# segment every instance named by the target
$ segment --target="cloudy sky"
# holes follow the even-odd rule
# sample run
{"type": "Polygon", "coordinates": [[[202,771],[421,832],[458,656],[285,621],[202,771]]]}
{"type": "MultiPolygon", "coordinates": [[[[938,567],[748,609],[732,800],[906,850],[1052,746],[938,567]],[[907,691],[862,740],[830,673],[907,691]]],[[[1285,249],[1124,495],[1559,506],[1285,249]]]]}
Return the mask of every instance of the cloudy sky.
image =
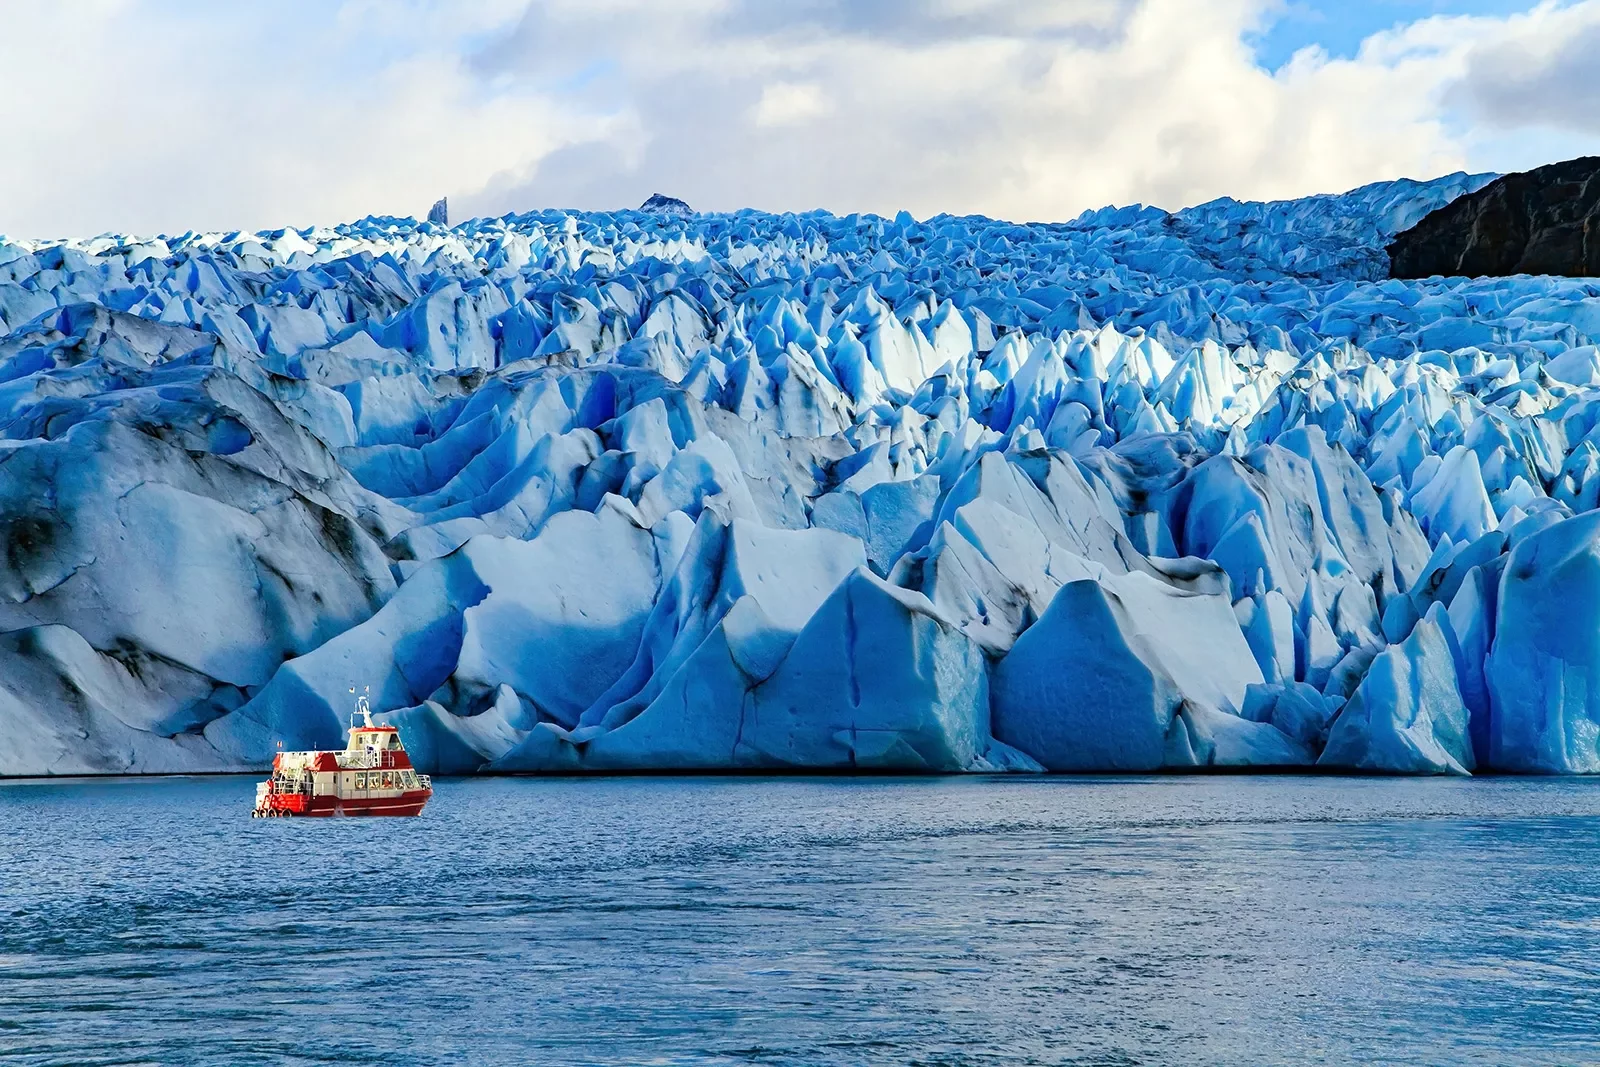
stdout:
{"type": "Polygon", "coordinates": [[[424,212],[435,197],[449,194],[454,218],[542,207],[631,207],[658,189],[699,207],[979,213],[1017,219],[1063,219],[1100,204],[1140,202],[1175,208],[1221,195],[1265,199],[1341,190],[1381,178],[1520,168],[1600,150],[1600,81],[1590,71],[1600,48],[1600,0],[705,0],[1,0],[0,232],[20,236],[272,227],[424,212]]]}

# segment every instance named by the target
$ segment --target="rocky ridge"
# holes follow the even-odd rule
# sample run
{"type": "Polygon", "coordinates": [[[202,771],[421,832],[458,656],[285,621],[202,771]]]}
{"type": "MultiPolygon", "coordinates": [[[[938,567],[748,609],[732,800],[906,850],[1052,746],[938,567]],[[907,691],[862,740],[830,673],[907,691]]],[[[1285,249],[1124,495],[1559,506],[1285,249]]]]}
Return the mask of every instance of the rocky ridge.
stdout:
{"type": "Polygon", "coordinates": [[[1600,157],[1584,157],[1501,177],[1478,191],[1461,197],[1427,215],[1415,226],[1398,234],[1388,247],[1393,277],[1550,275],[1600,276],[1600,157]]]}

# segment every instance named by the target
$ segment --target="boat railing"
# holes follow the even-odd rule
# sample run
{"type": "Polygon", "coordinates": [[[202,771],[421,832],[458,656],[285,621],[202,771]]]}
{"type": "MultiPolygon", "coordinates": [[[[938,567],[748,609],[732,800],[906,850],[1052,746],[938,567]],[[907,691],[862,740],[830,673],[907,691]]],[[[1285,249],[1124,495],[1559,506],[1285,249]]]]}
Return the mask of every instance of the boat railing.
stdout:
{"type": "Polygon", "coordinates": [[[415,775],[419,788],[431,790],[431,775],[419,774],[415,775]]]}

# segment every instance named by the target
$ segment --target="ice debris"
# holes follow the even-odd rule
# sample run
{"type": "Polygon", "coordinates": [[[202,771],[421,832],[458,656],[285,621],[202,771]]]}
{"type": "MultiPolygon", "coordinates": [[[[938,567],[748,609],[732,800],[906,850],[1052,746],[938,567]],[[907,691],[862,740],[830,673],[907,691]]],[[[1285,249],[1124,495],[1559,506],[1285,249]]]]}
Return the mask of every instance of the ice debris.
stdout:
{"type": "Polygon", "coordinates": [[[699,214],[660,196],[635,213],[541,212],[459,224],[376,217],[334,228],[0,243],[0,775],[259,768],[277,748],[340,744],[348,687],[364,684],[424,767],[451,773],[638,770],[1137,771],[1207,767],[1326,767],[1391,773],[1600,772],[1600,356],[1600,283],[1556,277],[1387,280],[1386,240],[1489,177],[1460,175],[1266,205],[1221,200],[1181,212],[1109,207],[1067,223],[1022,225],[974,217],[699,214]]]}

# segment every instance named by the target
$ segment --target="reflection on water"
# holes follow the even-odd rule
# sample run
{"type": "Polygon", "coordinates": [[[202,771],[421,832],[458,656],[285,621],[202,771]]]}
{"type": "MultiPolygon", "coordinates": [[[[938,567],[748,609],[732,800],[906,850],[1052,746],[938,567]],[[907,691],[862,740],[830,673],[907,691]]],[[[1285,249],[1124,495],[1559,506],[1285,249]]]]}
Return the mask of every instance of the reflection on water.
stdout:
{"type": "Polygon", "coordinates": [[[1464,781],[1229,777],[1140,779],[771,779],[445,780],[420,820],[250,820],[251,778],[0,783],[0,1059],[9,1064],[771,1064],[1566,1063],[1600,1061],[1600,781],[1502,779],[1464,781]]]}

